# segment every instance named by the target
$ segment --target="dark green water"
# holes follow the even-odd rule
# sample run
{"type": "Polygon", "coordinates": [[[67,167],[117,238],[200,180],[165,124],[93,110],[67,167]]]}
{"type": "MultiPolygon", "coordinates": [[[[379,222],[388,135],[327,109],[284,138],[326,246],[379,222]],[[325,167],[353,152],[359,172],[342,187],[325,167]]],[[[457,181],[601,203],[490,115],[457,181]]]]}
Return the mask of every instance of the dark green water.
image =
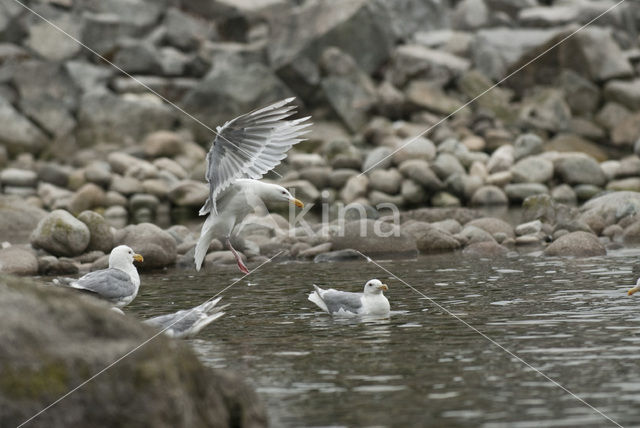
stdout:
{"type": "MultiPolygon", "coordinates": [[[[325,427],[329,426],[406,427],[448,426],[457,427],[598,427],[615,425],[467,326],[374,265],[363,261],[338,264],[270,263],[226,291],[222,302],[231,304],[225,316],[212,324],[190,343],[208,366],[233,369],[244,374],[263,398],[273,427],[325,427]],[[393,313],[390,319],[364,322],[351,319],[334,320],[306,300],[312,283],[358,292],[366,280],[376,277],[390,285],[389,297],[393,313]]],[[[512,259],[480,260],[451,255],[382,263],[387,269],[624,426],[640,426],[640,294],[630,298],[625,293],[640,274],[639,252],[624,251],[593,259],[554,259],[525,255],[512,259]]],[[[144,318],[199,304],[239,278],[239,272],[232,268],[206,272],[170,271],[153,275],[143,274],[141,294],[128,309],[144,318]]]]}

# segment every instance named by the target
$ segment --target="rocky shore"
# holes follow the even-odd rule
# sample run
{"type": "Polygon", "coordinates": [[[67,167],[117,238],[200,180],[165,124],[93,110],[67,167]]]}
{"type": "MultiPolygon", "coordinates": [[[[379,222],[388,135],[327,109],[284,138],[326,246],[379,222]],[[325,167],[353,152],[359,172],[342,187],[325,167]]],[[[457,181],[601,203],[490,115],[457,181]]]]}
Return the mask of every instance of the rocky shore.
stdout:
{"type": "MultiPolygon", "coordinates": [[[[3,315],[3,327],[0,331],[0,339],[6,346],[0,347],[0,426],[17,426],[151,337],[158,331],[129,317],[119,314],[92,298],[84,298],[50,287],[44,287],[29,279],[0,275],[0,309],[3,315]]],[[[235,373],[205,368],[187,344],[160,335],[111,367],[108,372],[98,376],[80,390],[72,393],[32,420],[30,425],[51,427],[92,426],[216,427],[220,428],[241,427],[267,427],[266,410],[255,393],[235,373]]]]}
{"type": "MultiPolygon", "coordinates": [[[[298,145],[270,178],[293,190],[310,209],[294,223],[276,206],[268,217],[257,216],[239,231],[235,245],[254,266],[277,254],[282,258],[322,261],[354,259],[356,250],[372,256],[414,257],[419,253],[461,251],[464,255],[490,257],[534,250],[550,255],[596,255],[621,245],[635,245],[640,228],[635,215],[640,202],[640,49],[640,4],[628,1],[572,36],[576,29],[616,4],[614,0],[541,2],[536,0],[386,1],[347,0],[182,2],[178,0],[91,2],[56,0],[32,5],[36,11],[117,65],[123,74],[17,4],[4,5],[0,31],[0,271],[25,275],[71,274],[104,267],[111,247],[125,243],[145,256],[144,270],[173,266],[190,270],[198,229],[197,212],[208,194],[204,178],[205,155],[213,135],[207,128],[285,96],[296,96],[303,114],[312,114],[314,125],[307,141],[298,145]],[[485,210],[489,207],[523,207],[522,224],[511,224],[485,210]],[[189,117],[161,100],[161,96],[184,109],[189,117]],[[512,76],[497,87],[491,87],[512,72],[512,76]]],[[[236,264],[218,240],[212,243],[204,269],[236,264]]]]}

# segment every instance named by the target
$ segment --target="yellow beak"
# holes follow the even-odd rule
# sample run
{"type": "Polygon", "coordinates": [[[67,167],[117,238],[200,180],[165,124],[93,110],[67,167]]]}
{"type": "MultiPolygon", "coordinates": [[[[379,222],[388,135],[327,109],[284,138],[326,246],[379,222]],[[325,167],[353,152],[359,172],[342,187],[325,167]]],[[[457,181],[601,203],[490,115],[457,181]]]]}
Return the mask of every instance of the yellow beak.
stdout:
{"type": "Polygon", "coordinates": [[[142,255],[138,254],[134,254],[133,257],[134,260],[139,262],[143,262],[144,260],[142,255]]]}
{"type": "Polygon", "coordinates": [[[638,286],[635,287],[628,290],[628,295],[630,296],[634,294],[636,292],[640,290],[640,287],[636,287],[638,286]]]}
{"type": "Polygon", "coordinates": [[[379,289],[384,291],[388,291],[388,286],[385,284],[383,284],[378,287],[379,289]]]}
{"type": "Polygon", "coordinates": [[[291,200],[291,203],[295,205],[296,207],[303,208],[304,206],[303,202],[295,198],[291,200]]]}

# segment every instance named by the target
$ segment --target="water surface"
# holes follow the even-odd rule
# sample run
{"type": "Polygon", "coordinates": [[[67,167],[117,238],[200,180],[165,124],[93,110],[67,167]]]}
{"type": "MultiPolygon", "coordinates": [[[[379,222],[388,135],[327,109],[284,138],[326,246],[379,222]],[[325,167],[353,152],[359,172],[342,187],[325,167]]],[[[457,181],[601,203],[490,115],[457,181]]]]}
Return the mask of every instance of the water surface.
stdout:
{"type": "MultiPolygon", "coordinates": [[[[425,257],[410,261],[390,261],[380,263],[429,298],[421,296],[371,263],[361,262],[326,264],[300,263],[270,263],[224,292],[223,302],[230,303],[227,314],[189,341],[206,365],[240,371],[257,390],[267,406],[272,427],[330,427],[349,426],[392,427],[452,426],[457,427],[587,427],[616,426],[452,315],[458,317],[624,426],[640,426],[640,299],[625,294],[640,273],[639,252],[621,251],[601,258],[579,259],[556,259],[528,255],[496,260],[480,260],[448,255],[425,257]],[[393,314],[388,320],[333,319],[306,300],[312,283],[359,292],[366,280],[376,277],[387,283],[393,314]],[[446,309],[438,308],[429,297],[446,309]]],[[[206,272],[174,271],[143,275],[141,293],[129,309],[143,318],[197,305],[241,277],[231,268],[206,272]]]]}

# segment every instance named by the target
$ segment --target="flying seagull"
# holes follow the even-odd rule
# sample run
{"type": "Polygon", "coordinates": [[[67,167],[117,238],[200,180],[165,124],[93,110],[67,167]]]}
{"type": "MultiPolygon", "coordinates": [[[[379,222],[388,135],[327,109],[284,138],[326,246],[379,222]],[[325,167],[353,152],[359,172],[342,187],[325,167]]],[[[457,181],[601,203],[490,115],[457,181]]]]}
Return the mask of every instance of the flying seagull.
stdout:
{"type": "Polygon", "coordinates": [[[167,329],[163,332],[171,337],[178,338],[182,338],[193,337],[206,326],[226,313],[222,311],[229,305],[219,307],[215,307],[222,297],[220,297],[187,310],[181,310],[171,314],[158,316],[144,320],[144,323],[158,328],[162,330],[167,329]]]}
{"type": "Polygon", "coordinates": [[[64,278],[54,279],[53,283],[60,286],[76,289],[80,291],[86,292],[104,300],[119,308],[127,305],[135,298],[138,292],[140,284],[140,279],[136,268],[133,264],[134,260],[142,263],[143,258],[140,254],[136,254],[131,248],[125,245],[121,245],[112,249],[109,258],[109,268],[91,272],[78,279],[70,278],[64,278]]]}
{"type": "Polygon", "coordinates": [[[304,206],[302,202],[292,196],[288,190],[279,185],[257,181],[264,175],[280,163],[286,156],[287,150],[304,139],[300,137],[307,132],[305,128],[311,125],[307,121],[308,117],[292,120],[287,119],[295,113],[295,105],[290,104],[294,98],[288,98],[268,106],[240,116],[217,128],[217,135],[207,155],[206,178],[209,184],[209,196],[198,214],[208,216],[202,227],[200,236],[196,246],[194,259],[196,270],[200,270],[210,243],[215,238],[221,238],[234,256],[241,271],[248,274],[247,268],[229,240],[234,227],[258,206],[265,202],[288,202],[300,207],[304,206]]]}
{"type": "Polygon", "coordinates": [[[315,291],[311,292],[308,299],[329,314],[342,316],[365,315],[388,316],[390,311],[390,305],[388,299],[384,296],[383,292],[388,290],[388,286],[377,279],[372,279],[365,284],[363,293],[346,292],[330,289],[326,290],[321,288],[314,284],[315,291]]]}

